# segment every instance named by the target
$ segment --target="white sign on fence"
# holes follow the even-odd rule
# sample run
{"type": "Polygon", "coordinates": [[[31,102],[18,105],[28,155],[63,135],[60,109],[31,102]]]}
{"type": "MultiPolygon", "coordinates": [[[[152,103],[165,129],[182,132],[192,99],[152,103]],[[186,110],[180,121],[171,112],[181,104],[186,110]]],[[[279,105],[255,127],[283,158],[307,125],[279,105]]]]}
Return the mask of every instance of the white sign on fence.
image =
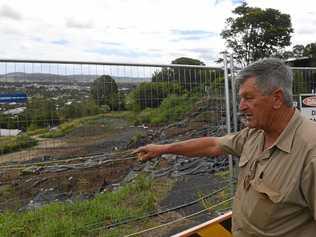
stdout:
{"type": "Polygon", "coordinates": [[[302,115],[316,122],[316,94],[300,94],[300,106],[302,115]]]}

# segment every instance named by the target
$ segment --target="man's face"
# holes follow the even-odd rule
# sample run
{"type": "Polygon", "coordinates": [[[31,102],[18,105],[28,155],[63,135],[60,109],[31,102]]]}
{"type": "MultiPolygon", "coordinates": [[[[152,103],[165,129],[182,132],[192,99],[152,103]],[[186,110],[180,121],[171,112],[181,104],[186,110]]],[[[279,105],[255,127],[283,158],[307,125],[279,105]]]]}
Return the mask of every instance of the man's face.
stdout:
{"type": "Polygon", "coordinates": [[[247,127],[261,129],[265,130],[271,123],[271,113],[273,112],[272,105],[273,103],[272,96],[265,96],[261,91],[255,84],[255,77],[251,77],[244,82],[240,87],[239,91],[240,101],[239,105],[240,111],[245,117],[247,127]]]}

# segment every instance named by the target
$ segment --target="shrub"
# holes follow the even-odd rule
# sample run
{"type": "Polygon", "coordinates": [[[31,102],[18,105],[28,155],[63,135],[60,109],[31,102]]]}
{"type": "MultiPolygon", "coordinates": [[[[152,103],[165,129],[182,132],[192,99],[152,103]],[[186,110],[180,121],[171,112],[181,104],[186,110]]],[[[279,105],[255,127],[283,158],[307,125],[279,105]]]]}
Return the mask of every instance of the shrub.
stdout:
{"type": "Polygon", "coordinates": [[[77,121],[73,121],[71,122],[63,123],[53,130],[47,132],[39,136],[42,138],[54,138],[61,137],[69,133],[81,125],[76,122],[77,121]]]}
{"type": "Polygon", "coordinates": [[[164,99],[159,108],[148,108],[144,110],[139,114],[138,121],[139,123],[158,124],[177,121],[183,119],[185,114],[186,113],[192,110],[194,104],[198,99],[198,97],[193,97],[185,95],[181,96],[174,95],[170,95],[170,96],[164,99]]]}
{"type": "Polygon", "coordinates": [[[50,99],[39,97],[34,97],[28,102],[26,110],[22,113],[21,118],[22,121],[26,121],[27,125],[27,127],[32,126],[32,129],[38,128],[42,128],[55,126],[59,123],[59,119],[57,113],[56,106],[56,102],[50,99]]]}
{"type": "Polygon", "coordinates": [[[35,139],[34,139],[27,135],[23,134],[24,135],[19,135],[15,137],[4,137],[0,138],[0,153],[2,153],[3,154],[21,150],[25,148],[31,147],[36,145],[39,142],[35,139]]]}
{"type": "Polygon", "coordinates": [[[79,102],[74,102],[68,105],[64,105],[59,113],[61,118],[61,120],[65,120],[70,119],[77,118],[99,114],[103,112],[101,108],[96,105],[94,101],[90,100],[85,100],[87,101],[79,102]]]}
{"type": "Polygon", "coordinates": [[[171,94],[180,95],[184,94],[185,90],[177,83],[160,82],[143,82],[134,90],[128,95],[126,103],[127,108],[134,111],[138,111],[142,110],[146,108],[155,108],[159,107],[162,101],[171,94]]]}

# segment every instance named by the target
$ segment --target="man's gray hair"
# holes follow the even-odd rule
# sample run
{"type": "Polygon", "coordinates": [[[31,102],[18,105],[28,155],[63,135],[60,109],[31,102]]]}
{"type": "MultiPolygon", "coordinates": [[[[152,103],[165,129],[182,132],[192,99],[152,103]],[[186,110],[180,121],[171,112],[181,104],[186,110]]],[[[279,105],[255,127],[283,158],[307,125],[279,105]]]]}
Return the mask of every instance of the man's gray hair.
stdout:
{"type": "Polygon", "coordinates": [[[276,88],[281,88],[284,94],[284,103],[290,107],[292,107],[293,103],[293,95],[292,91],[293,75],[291,69],[281,60],[277,58],[268,58],[257,61],[243,69],[239,74],[238,79],[238,86],[242,85],[245,81],[251,77],[255,77],[255,83],[257,87],[261,90],[264,95],[270,95],[276,88]]]}

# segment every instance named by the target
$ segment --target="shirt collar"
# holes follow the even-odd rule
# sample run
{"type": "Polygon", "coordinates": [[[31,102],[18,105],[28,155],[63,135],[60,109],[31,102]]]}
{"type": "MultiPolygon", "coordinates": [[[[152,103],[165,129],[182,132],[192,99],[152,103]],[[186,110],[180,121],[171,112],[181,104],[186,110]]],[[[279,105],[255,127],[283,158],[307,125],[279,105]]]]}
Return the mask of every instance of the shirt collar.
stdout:
{"type": "Polygon", "coordinates": [[[295,134],[297,129],[300,125],[301,124],[303,119],[302,118],[299,111],[296,108],[295,111],[293,115],[285,129],[282,132],[276,141],[275,144],[279,149],[290,154],[292,146],[295,134]]]}

